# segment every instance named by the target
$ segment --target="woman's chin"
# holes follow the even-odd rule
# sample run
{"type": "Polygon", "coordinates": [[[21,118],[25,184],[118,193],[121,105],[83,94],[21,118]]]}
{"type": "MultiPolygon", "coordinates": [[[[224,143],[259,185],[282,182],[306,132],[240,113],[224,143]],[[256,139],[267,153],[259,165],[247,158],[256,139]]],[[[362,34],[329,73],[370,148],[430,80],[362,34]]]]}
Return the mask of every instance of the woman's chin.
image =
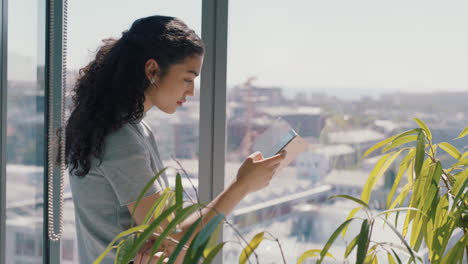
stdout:
{"type": "Polygon", "coordinates": [[[174,114],[176,112],[177,108],[168,108],[166,109],[161,109],[162,111],[168,114],[174,114]]]}
{"type": "Polygon", "coordinates": [[[176,112],[177,108],[178,107],[171,107],[169,106],[165,107],[161,107],[157,106],[157,108],[163,112],[168,114],[172,114],[176,112]]]}

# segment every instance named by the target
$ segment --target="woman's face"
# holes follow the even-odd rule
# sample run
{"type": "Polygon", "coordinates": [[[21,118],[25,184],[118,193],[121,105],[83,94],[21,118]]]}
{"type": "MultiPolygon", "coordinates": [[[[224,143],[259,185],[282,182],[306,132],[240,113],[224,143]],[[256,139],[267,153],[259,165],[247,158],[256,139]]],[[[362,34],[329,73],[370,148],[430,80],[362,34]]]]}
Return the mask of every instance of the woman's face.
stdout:
{"type": "Polygon", "coordinates": [[[146,74],[149,80],[154,80],[154,83],[145,91],[145,112],[154,106],[166,113],[171,114],[184,104],[188,96],[194,96],[194,81],[197,76],[199,76],[203,62],[203,55],[192,55],[179,64],[170,65],[168,72],[160,79],[156,73],[159,72],[159,68],[155,60],[151,59],[146,62],[146,74]]]}

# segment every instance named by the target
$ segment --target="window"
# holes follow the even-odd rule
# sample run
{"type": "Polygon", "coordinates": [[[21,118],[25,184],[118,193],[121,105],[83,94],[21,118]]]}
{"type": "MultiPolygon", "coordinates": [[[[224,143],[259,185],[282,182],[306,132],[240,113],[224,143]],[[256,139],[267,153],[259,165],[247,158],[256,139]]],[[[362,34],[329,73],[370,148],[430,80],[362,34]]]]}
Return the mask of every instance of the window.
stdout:
{"type": "Polygon", "coordinates": [[[35,247],[36,249],[35,239],[34,235],[22,233],[23,232],[17,232],[15,235],[16,239],[15,240],[15,254],[18,256],[35,256],[35,247]]]}
{"type": "Polygon", "coordinates": [[[62,260],[74,260],[75,245],[74,247],[74,245],[75,243],[73,239],[62,239],[62,260]]]}
{"type": "Polygon", "coordinates": [[[42,239],[43,231],[43,198],[44,144],[44,80],[45,40],[45,1],[38,1],[17,0],[8,2],[8,37],[7,88],[8,94],[7,101],[7,121],[6,134],[7,146],[6,159],[7,163],[6,172],[6,198],[6,263],[13,263],[20,256],[28,258],[21,263],[42,263],[42,258],[38,253],[37,243],[42,239]]]}
{"type": "MultiPolygon", "coordinates": [[[[309,143],[309,149],[292,164],[277,175],[266,189],[249,195],[236,209],[230,219],[248,240],[260,231],[267,230],[280,239],[288,263],[294,263],[299,255],[307,249],[321,249],[328,238],[354,205],[340,200],[322,199],[337,194],[346,194],[359,197],[368,175],[378,158],[378,154],[360,162],[360,157],[373,144],[401,130],[413,128],[412,116],[422,118],[434,131],[436,142],[454,139],[468,121],[466,113],[468,60],[466,27],[468,6],[461,2],[441,3],[433,1],[406,1],[378,2],[366,0],[360,1],[296,1],[292,3],[281,1],[240,1],[230,1],[229,9],[227,125],[226,184],[230,184],[241,162],[251,151],[252,142],[276,117],[282,117],[309,143]],[[300,196],[312,190],[317,192],[308,196],[300,196]]],[[[265,240],[257,250],[260,261],[277,262],[282,258],[275,243],[265,240]]],[[[385,203],[387,187],[383,178],[371,202],[373,209],[380,210],[385,203]]],[[[241,248],[235,243],[225,245],[224,263],[236,263],[241,248]]],[[[332,252],[339,258],[343,256],[345,244],[341,239],[332,252]]],[[[390,230],[376,230],[378,239],[393,240],[390,230]]],[[[234,239],[235,235],[230,228],[225,228],[225,241],[234,239]]],[[[358,227],[352,226],[349,235],[358,232],[358,227]]],[[[462,149],[466,142],[457,142],[462,149]]],[[[345,237],[348,243],[354,237],[345,237]]]]}

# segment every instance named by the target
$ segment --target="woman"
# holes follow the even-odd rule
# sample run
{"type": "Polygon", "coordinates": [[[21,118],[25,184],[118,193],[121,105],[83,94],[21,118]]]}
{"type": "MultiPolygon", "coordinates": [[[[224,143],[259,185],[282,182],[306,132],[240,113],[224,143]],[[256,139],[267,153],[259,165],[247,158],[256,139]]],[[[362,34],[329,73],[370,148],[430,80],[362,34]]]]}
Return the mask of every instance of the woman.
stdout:
{"type": "MultiPolygon", "coordinates": [[[[108,244],[117,234],[130,227],[132,216],[139,225],[153,203],[160,196],[160,191],[168,185],[166,176],[162,175],[146,194],[133,215],[131,213],[138,195],[148,181],[163,167],[152,131],[143,120],[144,114],[154,106],[166,113],[174,113],[189,97],[194,95],[194,80],[201,71],[204,53],[204,46],[200,38],[180,20],[172,17],[152,16],[136,20],[128,31],[124,32],[120,39],[107,39],[98,51],[94,60],[81,70],[79,78],[75,86],[73,99],[74,107],[66,127],[66,161],[69,167],[71,188],[75,207],[75,215],[80,263],[92,263],[103,251],[108,244]]],[[[236,179],[214,200],[208,205],[209,209],[202,210],[203,222],[207,223],[217,212],[229,214],[233,209],[248,193],[256,191],[267,185],[279,164],[284,158],[285,152],[265,160],[258,151],[248,156],[239,169],[236,179]]],[[[196,213],[181,224],[181,232],[173,237],[179,239],[188,227],[200,216],[196,213]]],[[[158,257],[146,255],[145,246],[135,259],[135,263],[146,263],[150,257],[156,263],[158,257]]],[[[112,252],[102,263],[112,263],[115,256],[112,252]]],[[[166,256],[171,253],[166,251],[166,256]]]]}

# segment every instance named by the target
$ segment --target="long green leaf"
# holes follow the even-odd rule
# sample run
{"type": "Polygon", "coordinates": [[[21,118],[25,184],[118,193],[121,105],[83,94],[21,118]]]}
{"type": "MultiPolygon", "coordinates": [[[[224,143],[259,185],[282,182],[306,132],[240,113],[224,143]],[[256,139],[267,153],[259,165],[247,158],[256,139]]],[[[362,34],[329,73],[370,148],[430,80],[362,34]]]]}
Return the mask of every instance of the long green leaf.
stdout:
{"type": "Polygon", "coordinates": [[[414,118],[414,119],[419,126],[423,129],[427,137],[431,142],[432,139],[432,134],[430,130],[425,123],[421,120],[417,118],[414,118]]]}
{"type": "Polygon", "coordinates": [[[126,254],[124,258],[124,262],[127,263],[131,260],[131,258],[135,256],[138,251],[148,239],[152,236],[154,229],[156,229],[168,215],[172,213],[177,209],[178,205],[175,205],[167,209],[150,224],[141,235],[139,235],[134,244],[131,250],[126,254]]]}
{"type": "Polygon", "coordinates": [[[459,159],[462,160],[468,157],[468,151],[467,151],[463,153],[461,158],[459,159]]]}
{"type": "Polygon", "coordinates": [[[402,152],[404,150],[400,150],[392,155],[391,154],[393,153],[389,153],[381,158],[377,163],[373,170],[371,172],[363,188],[363,190],[361,196],[361,200],[367,203],[370,201],[371,193],[373,188],[382,175],[386,172],[391,165],[402,152]]]}
{"type": "Polygon", "coordinates": [[[180,240],[173,252],[172,251],[171,256],[168,261],[168,264],[171,264],[175,262],[179,254],[182,250],[185,245],[192,236],[196,229],[199,225],[202,220],[202,218],[199,218],[187,229],[184,235],[180,240]]]}
{"type": "Polygon", "coordinates": [[[361,229],[359,235],[357,249],[356,263],[358,264],[362,264],[363,263],[366,256],[367,250],[369,243],[370,233],[369,235],[370,229],[370,227],[368,219],[365,219],[361,225],[361,229]]]}
{"type": "Polygon", "coordinates": [[[333,195],[335,196],[331,196],[330,199],[339,198],[344,198],[355,202],[369,209],[369,208],[368,204],[361,200],[357,198],[347,195],[333,195]]]}
{"type": "Polygon", "coordinates": [[[367,253],[367,256],[365,256],[364,263],[369,264],[377,264],[378,262],[377,257],[377,253],[376,249],[378,245],[376,243],[375,245],[371,247],[367,253]]]}
{"type": "Polygon", "coordinates": [[[367,203],[369,202],[372,189],[376,182],[377,178],[379,175],[383,175],[384,171],[383,170],[388,159],[392,153],[388,153],[380,158],[371,172],[363,188],[363,190],[361,196],[361,200],[362,200],[367,203]]]}
{"type": "MultiPolygon", "coordinates": [[[[313,249],[306,251],[302,253],[300,257],[298,258],[297,263],[298,264],[302,264],[306,259],[314,257],[318,257],[321,251],[322,250],[316,249],[313,249]]],[[[335,259],[333,255],[329,253],[327,253],[326,256],[331,258],[335,259]]]]}
{"type": "Polygon", "coordinates": [[[406,199],[407,195],[411,188],[411,184],[407,183],[402,189],[400,193],[397,197],[392,203],[389,208],[390,209],[388,210],[393,209],[398,205],[404,204],[403,203],[405,199],[406,199]]]}
{"type": "Polygon", "coordinates": [[[387,197],[387,207],[388,209],[390,205],[394,195],[401,181],[402,177],[404,173],[407,169],[409,165],[411,159],[413,159],[415,155],[415,151],[413,148],[405,157],[400,164],[397,174],[391,189],[387,197]]]}
{"type": "Polygon", "coordinates": [[[415,162],[415,170],[416,178],[418,178],[420,174],[424,159],[425,155],[425,137],[423,133],[419,133],[418,136],[416,151],[415,162]]]}
{"type": "MultiPolygon", "coordinates": [[[[168,236],[174,231],[179,224],[201,207],[201,205],[199,204],[194,204],[182,209],[178,215],[176,215],[174,219],[165,227],[163,232],[160,235],[155,241],[152,246],[151,255],[156,253],[166,238],[168,236]]],[[[176,204],[175,203],[176,210],[181,206],[177,204],[176,204]]]]}
{"type": "MultiPolygon", "coordinates": [[[[151,178],[140,193],[134,205],[132,212],[132,216],[135,215],[135,213],[136,209],[140,202],[143,197],[149,189],[160,176],[164,173],[167,168],[164,168],[158,172],[155,176],[151,178]]],[[[132,217],[131,222],[131,226],[133,226],[134,222],[134,218],[132,217]]]]}
{"type": "MultiPolygon", "coordinates": [[[[157,209],[155,213],[156,215],[161,213],[165,208],[170,207],[176,205],[175,198],[175,191],[171,190],[168,193],[167,201],[165,205],[159,208],[159,206],[157,209]],[[159,211],[160,210],[162,211],[159,211]]],[[[171,214],[166,217],[167,222],[171,222],[174,219],[176,210],[175,212],[171,214]]],[[[179,208],[180,210],[180,207],[179,208]]]]}
{"type": "Polygon", "coordinates": [[[203,263],[204,264],[211,264],[216,255],[217,255],[226,243],[227,242],[224,242],[220,243],[214,247],[210,249],[207,253],[207,255],[204,260],[203,263]]]}
{"type": "Polygon", "coordinates": [[[454,175],[456,181],[458,178],[466,177],[468,174],[468,169],[466,169],[464,170],[459,172],[454,175]]]}
{"type": "Polygon", "coordinates": [[[201,246],[204,245],[208,245],[208,241],[209,241],[211,236],[216,229],[220,222],[224,219],[224,215],[223,214],[219,214],[215,216],[214,216],[199,233],[193,241],[189,248],[188,253],[189,254],[193,256],[194,253],[199,251],[201,246]]]}
{"type": "Polygon", "coordinates": [[[464,128],[462,132],[461,132],[457,138],[454,139],[459,139],[464,137],[468,135],[468,126],[464,128]]]}
{"type": "Polygon", "coordinates": [[[152,205],[152,206],[148,212],[145,216],[143,223],[146,224],[152,219],[160,214],[159,212],[163,209],[167,201],[168,195],[169,190],[170,192],[170,187],[167,187],[156,200],[152,205]]]}
{"type": "Polygon", "coordinates": [[[123,258],[128,251],[130,250],[134,243],[134,237],[127,237],[126,239],[121,241],[118,246],[115,258],[115,264],[129,264],[124,262],[123,263],[123,258]]]}
{"type": "Polygon", "coordinates": [[[244,248],[239,258],[239,264],[245,264],[250,256],[253,252],[260,244],[263,241],[264,237],[264,232],[261,232],[254,236],[247,246],[244,248]]]}
{"type": "Polygon", "coordinates": [[[413,142],[417,140],[417,135],[409,135],[393,140],[391,144],[385,147],[382,151],[385,152],[401,146],[405,144],[413,142]]]}
{"type": "Polygon", "coordinates": [[[390,250],[394,253],[393,254],[395,257],[398,263],[398,264],[402,264],[402,262],[397,253],[392,249],[390,250]]]}
{"type": "Polygon", "coordinates": [[[180,206],[178,210],[176,210],[176,214],[179,214],[182,209],[183,205],[183,189],[182,185],[181,176],[178,172],[176,175],[176,191],[175,189],[176,204],[180,204],[180,206]]]}
{"type": "MultiPolygon", "coordinates": [[[[457,178],[457,179],[453,187],[452,188],[452,194],[456,196],[454,198],[453,200],[455,205],[458,203],[459,200],[464,200],[464,198],[468,193],[467,189],[468,187],[468,175],[465,175],[462,177],[457,178]],[[462,196],[463,194],[463,198],[462,196]]],[[[456,206],[454,206],[452,209],[452,210],[457,207],[456,206]]]]}
{"type": "Polygon", "coordinates": [[[392,140],[396,137],[392,137],[388,138],[379,142],[370,148],[363,154],[362,159],[366,157],[372,153],[376,150],[392,142],[392,140]]]}
{"type": "Polygon", "coordinates": [[[399,208],[386,210],[374,216],[374,218],[380,217],[382,215],[394,212],[405,211],[416,211],[424,215],[424,216],[428,216],[426,214],[419,209],[415,208],[405,207],[401,207],[403,208],[399,208]]]}
{"type": "Polygon", "coordinates": [[[416,133],[418,133],[423,129],[418,128],[416,129],[414,129],[406,131],[396,135],[383,140],[377,143],[366,151],[363,155],[362,158],[363,159],[372,153],[376,150],[390,143],[395,140],[408,135],[416,133]]]}
{"type": "Polygon", "coordinates": [[[394,140],[394,141],[406,136],[420,133],[423,130],[420,128],[415,128],[417,129],[412,129],[401,133],[396,135],[393,140],[394,140]]]}
{"type": "MultiPolygon", "coordinates": [[[[412,158],[414,159],[410,160],[407,172],[407,180],[410,185],[413,186],[416,179],[415,174],[415,158],[412,158]]],[[[415,152],[416,152],[416,147],[415,150],[414,148],[415,152]]]]}
{"type": "Polygon", "coordinates": [[[463,159],[459,161],[452,165],[451,167],[455,167],[468,166],[468,159],[463,159]]]}
{"type": "Polygon", "coordinates": [[[351,221],[355,220],[357,218],[350,218],[352,219],[348,219],[339,226],[330,237],[329,239],[320,253],[320,258],[317,262],[317,264],[323,263],[322,262],[328,251],[338,236],[342,231],[345,228],[349,225],[351,221]]]}
{"type": "MultiPolygon", "coordinates": [[[[403,150],[401,150],[396,153],[388,153],[382,156],[377,162],[375,166],[371,172],[365,184],[361,195],[361,199],[364,203],[368,203],[370,199],[371,192],[373,187],[377,181],[385,172],[390,166],[393,162],[403,150]],[[394,154],[391,156],[389,155],[394,154]]],[[[355,216],[356,213],[359,212],[360,208],[354,208],[347,217],[348,220],[355,216]]],[[[347,231],[347,227],[343,228],[342,236],[344,237],[347,231]]]]}
{"type": "MultiPolygon", "coordinates": [[[[426,183],[430,183],[434,169],[434,166],[431,166],[431,162],[429,158],[423,162],[421,169],[420,176],[415,179],[414,186],[409,205],[408,207],[422,209],[425,197],[427,196],[428,191],[426,188],[426,183]]],[[[421,222],[418,215],[413,211],[409,211],[406,215],[402,232],[403,236],[406,236],[410,226],[411,221],[412,222],[413,232],[416,231],[417,227],[420,226],[421,222]]],[[[418,236],[423,235],[419,232],[414,234],[416,235],[411,237],[411,245],[415,245],[414,243],[419,240],[418,236]]]]}
{"type": "Polygon", "coordinates": [[[344,256],[345,259],[348,258],[348,257],[351,253],[357,244],[358,239],[359,237],[359,233],[350,243],[346,248],[344,256]]]}
{"type": "MultiPolygon", "coordinates": [[[[414,262],[416,258],[416,257],[413,251],[413,250],[408,243],[397,229],[390,223],[385,218],[381,217],[380,217],[392,230],[399,238],[403,244],[404,244],[411,256],[411,258],[414,262]]],[[[419,256],[418,259],[420,259],[419,256]]]]}
{"type": "Polygon", "coordinates": [[[439,147],[449,154],[449,155],[458,160],[460,159],[462,155],[456,147],[455,147],[451,144],[447,142],[442,142],[438,144],[439,147]]]}
{"type": "Polygon", "coordinates": [[[468,233],[465,233],[460,239],[449,251],[442,259],[441,263],[454,264],[459,263],[461,264],[463,262],[464,250],[468,245],[467,241],[468,239],[468,233]]]}
{"type": "Polygon", "coordinates": [[[388,253],[387,252],[387,256],[388,262],[390,264],[396,264],[395,260],[392,254],[388,253]]]}
{"type": "MultiPolygon", "coordinates": [[[[187,262],[187,264],[198,263],[202,259],[204,250],[206,247],[208,243],[208,241],[205,241],[205,243],[203,243],[195,253],[194,257],[190,258],[190,262],[187,262]]],[[[184,262],[185,264],[185,259],[184,262]]]]}
{"type": "Polygon", "coordinates": [[[124,237],[140,231],[145,229],[149,226],[147,225],[141,225],[134,227],[124,231],[118,234],[109,244],[102,254],[96,259],[94,263],[100,263],[104,258],[111,250],[115,243],[120,239],[124,237]]]}
{"type": "Polygon", "coordinates": [[[114,247],[106,248],[105,251],[92,263],[95,264],[100,264],[105,256],[112,250],[117,248],[117,246],[112,246],[114,247]]]}
{"type": "MultiPolygon", "coordinates": [[[[362,208],[360,207],[352,209],[350,213],[348,215],[346,220],[353,218],[359,211],[362,208]]],[[[342,237],[344,238],[346,234],[348,228],[346,227],[344,227],[342,233],[342,237]]]]}
{"type": "Polygon", "coordinates": [[[205,258],[213,248],[219,245],[218,242],[223,225],[222,224],[218,224],[220,225],[217,225],[215,230],[210,237],[210,239],[209,239],[206,247],[203,254],[204,254],[205,258]]]}

